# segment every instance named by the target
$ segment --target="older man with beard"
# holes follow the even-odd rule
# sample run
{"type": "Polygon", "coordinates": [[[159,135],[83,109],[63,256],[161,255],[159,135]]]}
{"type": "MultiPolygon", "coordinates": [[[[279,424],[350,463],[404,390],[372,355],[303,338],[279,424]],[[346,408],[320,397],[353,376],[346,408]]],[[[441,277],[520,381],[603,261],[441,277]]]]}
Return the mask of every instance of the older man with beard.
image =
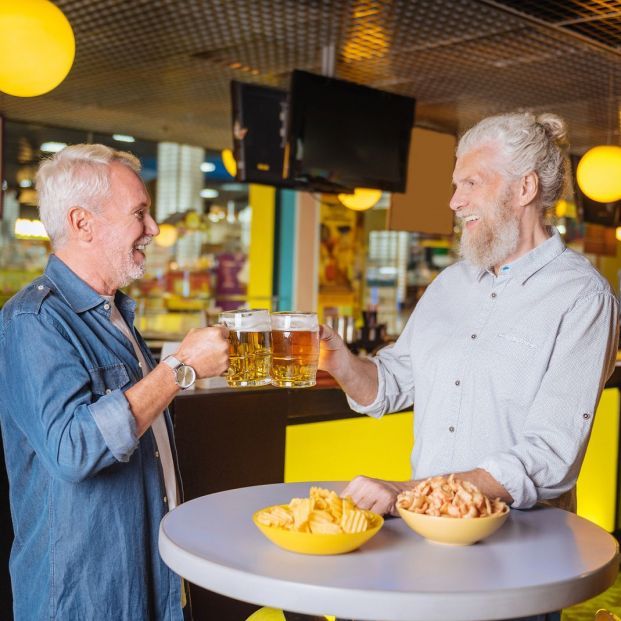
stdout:
{"type": "Polygon", "coordinates": [[[461,260],[443,271],[427,289],[394,346],[384,348],[372,360],[354,357],[335,333],[323,326],[320,366],[334,376],[348,396],[352,409],[376,417],[414,405],[414,446],[411,459],[413,481],[382,481],[365,477],[355,478],[344,491],[363,507],[382,513],[394,512],[396,496],[426,477],[453,473],[473,483],[491,497],[499,497],[517,508],[527,508],[542,500],[575,511],[575,487],[601,391],[613,370],[618,338],[618,303],[608,283],[582,256],[565,247],[556,229],[546,226],[543,213],[560,198],[565,182],[565,125],[559,117],[549,114],[516,113],[487,118],[468,131],[459,142],[454,177],[455,192],[449,204],[462,223],[461,260]]]}
{"type": "Polygon", "coordinates": [[[0,318],[0,413],[15,534],[10,563],[15,619],[181,620],[189,615],[181,581],[159,558],[157,539],[160,520],[181,498],[173,431],[167,406],[180,389],[190,388],[195,379],[218,375],[228,367],[228,347],[225,328],[213,327],[190,331],[174,355],[156,364],[139,333],[133,327],[135,303],[118,289],[144,274],[145,249],[159,229],[150,212],[150,198],[139,176],[140,164],[134,156],[99,145],[71,145],[41,164],[37,177],[41,216],[54,248],[44,274],[13,297],[4,307],[0,318]]]}

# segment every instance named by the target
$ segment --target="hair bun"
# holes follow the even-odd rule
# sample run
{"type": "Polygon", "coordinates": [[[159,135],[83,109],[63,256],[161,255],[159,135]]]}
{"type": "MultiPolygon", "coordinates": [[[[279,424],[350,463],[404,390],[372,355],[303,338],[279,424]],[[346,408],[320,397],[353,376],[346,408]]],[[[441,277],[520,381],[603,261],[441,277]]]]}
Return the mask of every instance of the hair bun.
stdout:
{"type": "Polygon", "coordinates": [[[543,113],[536,117],[537,122],[543,127],[546,134],[550,139],[554,140],[559,147],[564,149],[568,147],[567,127],[564,120],[557,115],[550,113],[543,113]]]}

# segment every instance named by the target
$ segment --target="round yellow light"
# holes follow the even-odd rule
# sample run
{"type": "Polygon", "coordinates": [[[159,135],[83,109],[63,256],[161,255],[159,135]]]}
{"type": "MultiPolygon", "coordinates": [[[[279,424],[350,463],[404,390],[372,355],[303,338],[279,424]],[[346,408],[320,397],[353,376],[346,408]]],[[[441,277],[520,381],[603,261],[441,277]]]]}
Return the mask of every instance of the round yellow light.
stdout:
{"type": "Polygon", "coordinates": [[[578,185],[584,194],[591,199],[603,203],[611,202],[621,199],[621,146],[603,145],[592,148],[583,155],[576,169],[576,177],[578,185]]]}
{"type": "Polygon", "coordinates": [[[237,173],[237,164],[235,158],[231,149],[223,149],[221,153],[222,161],[225,168],[228,173],[233,177],[235,177],[237,173]]]}
{"type": "Polygon", "coordinates": [[[354,193],[352,194],[338,194],[338,198],[341,203],[352,210],[361,211],[372,208],[379,200],[382,194],[381,190],[366,188],[355,188],[354,193]]]}
{"type": "Polygon", "coordinates": [[[618,241],[621,241],[621,227],[617,227],[615,231],[615,236],[618,241]]]}
{"type": "Polygon", "coordinates": [[[175,226],[171,224],[165,223],[160,225],[159,226],[160,230],[159,234],[155,238],[155,242],[158,246],[165,247],[169,247],[174,245],[177,240],[178,236],[178,232],[175,226]]]}
{"type": "Polygon", "coordinates": [[[30,97],[44,94],[59,85],[70,71],[75,55],[75,40],[71,25],[61,10],[48,0],[0,0],[0,86],[0,90],[11,95],[23,97],[30,97]]]}

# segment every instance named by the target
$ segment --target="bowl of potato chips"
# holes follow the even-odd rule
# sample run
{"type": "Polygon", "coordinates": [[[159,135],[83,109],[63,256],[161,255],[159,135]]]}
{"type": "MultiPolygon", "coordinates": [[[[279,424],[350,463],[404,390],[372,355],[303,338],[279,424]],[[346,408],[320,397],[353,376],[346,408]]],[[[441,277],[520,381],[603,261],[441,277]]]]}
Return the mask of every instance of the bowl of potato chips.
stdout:
{"type": "Polygon", "coordinates": [[[401,493],[397,499],[397,509],[405,523],[413,530],[428,540],[438,543],[457,545],[469,545],[488,537],[503,525],[509,514],[509,507],[499,499],[490,499],[473,484],[450,475],[430,478],[420,482],[415,488],[401,493]]]}
{"type": "Polygon", "coordinates": [[[254,513],[253,520],[258,529],[272,542],[283,549],[303,554],[324,555],[340,554],[350,552],[360,547],[375,535],[383,525],[383,518],[375,513],[357,508],[350,498],[340,498],[336,492],[318,487],[311,487],[309,498],[294,498],[287,504],[267,507],[254,513]]]}

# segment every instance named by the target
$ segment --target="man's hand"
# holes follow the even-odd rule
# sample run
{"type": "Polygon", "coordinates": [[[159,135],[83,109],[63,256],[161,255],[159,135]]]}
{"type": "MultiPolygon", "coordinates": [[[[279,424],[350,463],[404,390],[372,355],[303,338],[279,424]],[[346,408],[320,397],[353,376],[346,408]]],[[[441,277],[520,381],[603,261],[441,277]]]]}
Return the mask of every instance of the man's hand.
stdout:
{"type": "Polygon", "coordinates": [[[190,330],[180,345],[175,357],[184,363],[194,368],[199,379],[218,376],[228,369],[229,363],[229,354],[228,329],[224,326],[215,326],[190,330]]]}
{"type": "Polygon", "coordinates": [[[415,486],[416,481],[387,481],[364,476],[356,476],[341,493],[341,497],[350,496],[356,505],[360,508],[370,510],[381,515],[387,514],[398,515],[396,508],[396,504],[397,496],[402,492],[415,486]]]}
{"type": "Polygon", "coordinates": [[[360,358],[351,353],[347,346],[338,334],[331,328],[325,325],[320,325],[320,345],[319,368],[331,374],[348,396],[362,405],[371,404],[376,398],[378,386],[377,367],[369,360],[360,358]]]}
{"type": "Polygon", "coordinates": [[[337,379],[340,374],[341,369],[347,364],[347,359],[352,355],[341,337],[329,326],[321,324],[319,333],[320,339],[320,345],[319,368],[328,372],[337,379]]]}

